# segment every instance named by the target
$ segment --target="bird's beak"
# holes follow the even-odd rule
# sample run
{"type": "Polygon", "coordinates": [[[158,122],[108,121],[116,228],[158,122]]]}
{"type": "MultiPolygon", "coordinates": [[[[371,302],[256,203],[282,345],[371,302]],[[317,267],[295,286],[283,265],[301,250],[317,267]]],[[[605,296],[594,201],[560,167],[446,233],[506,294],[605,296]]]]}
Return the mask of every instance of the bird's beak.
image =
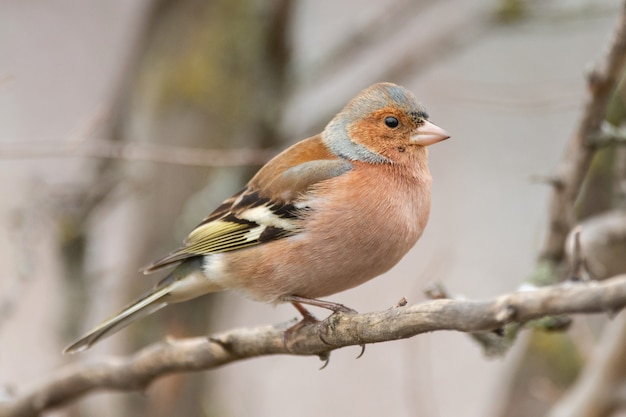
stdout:
{"type": "Polygon", "coordinates": [[[423,146],[428,146],[433,144],[444,140],[449,138],[450,136],[445,130],[428,121],[424,121],[410,138],[411,143],[423,146]]]}

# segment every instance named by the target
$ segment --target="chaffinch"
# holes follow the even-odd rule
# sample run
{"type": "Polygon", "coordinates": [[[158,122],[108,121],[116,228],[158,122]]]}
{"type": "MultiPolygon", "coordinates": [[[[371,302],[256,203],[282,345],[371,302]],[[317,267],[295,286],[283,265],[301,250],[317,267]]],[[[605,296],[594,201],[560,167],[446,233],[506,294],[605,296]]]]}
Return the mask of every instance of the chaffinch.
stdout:
{"type": "Polygon", "coordinates": [[[427,146],[449,138],[447,132],[428,121],[428,115],[409,90],[391,83],[378,83],[364,90],[353,99],[331,120],[322,133],[297,143],[278,155],[261,168],[244,189],[225,201],[193,230],[179,249],[142,269],[147,274],[178,263],[175,269],[146,294],[66,348],[64,352],[78,352],[136,320],[160,309],[168,304],[185,301],[205,294],[229,289],[236,290],[253,299],[269,303],[291,302],[306,318],[308,314],[302,303],[338,311],[350,310],[343,305],[318,299],[359,285],[389,270],[414,246],[424,229],[429,218],[431,178],[427,162],[427,146]]]}

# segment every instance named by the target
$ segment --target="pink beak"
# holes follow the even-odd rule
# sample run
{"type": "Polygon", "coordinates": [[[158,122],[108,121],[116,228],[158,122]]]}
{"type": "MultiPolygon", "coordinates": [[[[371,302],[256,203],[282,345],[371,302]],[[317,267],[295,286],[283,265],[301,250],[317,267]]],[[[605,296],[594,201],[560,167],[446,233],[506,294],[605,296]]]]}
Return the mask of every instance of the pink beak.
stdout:
{"type": "Polygon", "coordinates": [[[445,130],[428,121],[424,121],[418,128],[415,133],[411,136],[410,141],[412,143],[423,146],[428,146],[433,144],[444,140],[449,138],[450,136],[445,130]]]}

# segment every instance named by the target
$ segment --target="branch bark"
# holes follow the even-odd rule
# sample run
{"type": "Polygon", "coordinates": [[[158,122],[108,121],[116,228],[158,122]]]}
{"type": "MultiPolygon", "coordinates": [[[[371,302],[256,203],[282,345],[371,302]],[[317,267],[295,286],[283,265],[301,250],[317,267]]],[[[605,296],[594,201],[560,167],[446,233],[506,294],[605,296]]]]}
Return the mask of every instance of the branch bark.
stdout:
{"type": "Polygon", "coordinates": [[[64,405],[92,391],[101,390],[133,391],[145,389],[153,380],[168,374],[212,369],[236,361],[260,356],[277,354],[314,355],[326,358],[330,351],[347,346],[375,343],[407,338],[423,333],[444,330],[453,330],[465,332],[488,332],[513,322],[522,323],[549,315],[587,313],[615,312],[626,306],[626,273],[601,282],[569,283],[546,287],[536,290],[506,294],[487,301],[443,299],[430,301],[410,306],[397,306],[384,311],[361,314],[335,314],[320,325],[314,323],[304,324],[285,336],[285,330],[292,323],[231,330],[208,337],[165,341],[147,347],[135,354],[125,358],[110,358],[88,363],[79,363],[61,370],[44,381],[31,392],[22,395],[9,402],[0,403],[0,417],[18,417],[36,416],[46,410],[64,405]]]}

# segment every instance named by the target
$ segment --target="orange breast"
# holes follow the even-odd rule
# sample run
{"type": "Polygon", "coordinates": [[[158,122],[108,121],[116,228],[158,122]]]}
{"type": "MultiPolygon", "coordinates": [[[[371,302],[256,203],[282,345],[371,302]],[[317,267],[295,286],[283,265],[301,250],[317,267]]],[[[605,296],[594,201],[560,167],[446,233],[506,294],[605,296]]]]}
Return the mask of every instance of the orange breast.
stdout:
{"type": "Polygon", "coordinates": [[[387,271],[397,263],[419,239],[427,222],[430,209],[430,175],[426,166],[419,166],[412,171],[400,166],[386,165],[370,165],[355,163],[355,168],[342,176],[320,183],[309,202],[311,213],[304,220],[305,231],[294,236],[237,252],[228,257],[228,280],[220,285],[241,290],[254,299],[269,302],[279,302],[284,295],[296,295],[312,298],[324,297],[356,286],[387,271]]]}

